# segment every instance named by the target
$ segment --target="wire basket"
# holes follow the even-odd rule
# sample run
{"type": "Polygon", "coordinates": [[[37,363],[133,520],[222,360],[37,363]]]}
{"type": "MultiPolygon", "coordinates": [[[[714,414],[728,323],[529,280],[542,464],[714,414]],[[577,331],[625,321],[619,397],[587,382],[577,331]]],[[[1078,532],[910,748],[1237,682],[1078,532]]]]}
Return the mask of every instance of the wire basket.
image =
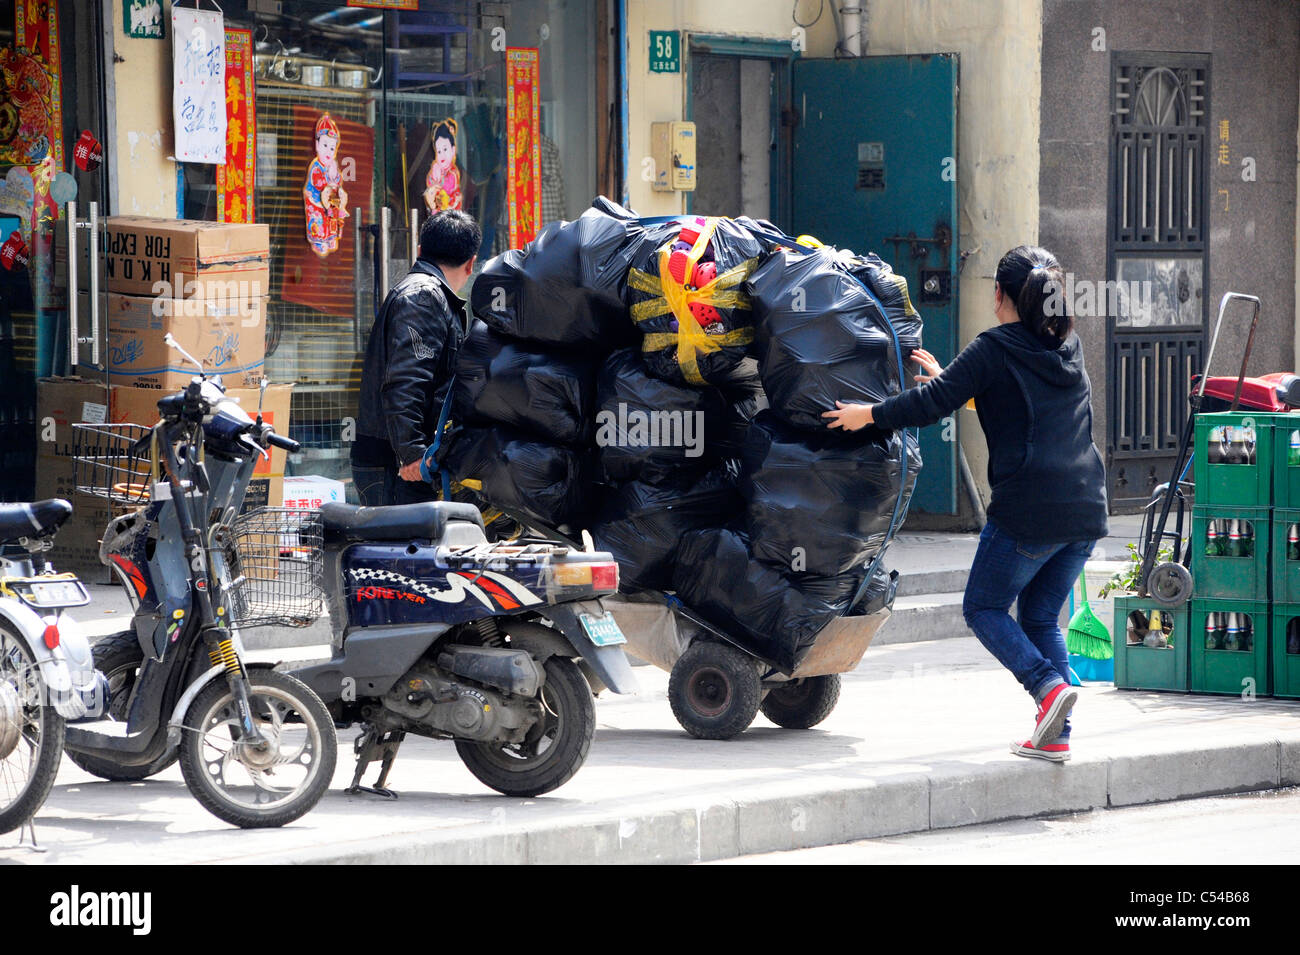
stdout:
{"type": "Polygon", "coordinates": [[[311,624],[325,612],[325,597],[323,586],[323,535],[319,511],[266,506],[249,511],[236,518],[227,539],[225,555],[231,579],[227,596],[232,622],[243,629],[265,626],[305,627],[311,624]]]}
{"type": "Polygon", "coordinates": [[[148,504],[150,496],[152,462],[148,437],[152,429],[138,424],[102,424],[76,423],[72,425],[74,434],[73,451],[75,488],[78,492],[120,504],[138,507],[148,504]]]}

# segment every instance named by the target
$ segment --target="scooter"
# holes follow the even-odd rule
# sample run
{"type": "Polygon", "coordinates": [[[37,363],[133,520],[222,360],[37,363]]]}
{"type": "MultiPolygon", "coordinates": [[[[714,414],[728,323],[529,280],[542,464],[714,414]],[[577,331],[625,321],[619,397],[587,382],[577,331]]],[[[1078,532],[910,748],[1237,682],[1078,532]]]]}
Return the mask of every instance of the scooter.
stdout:
{"type": "Polygon", "coordinates": [[[36,502],[0,505],[0,834],[27,826],[44,802],[54,782],[64,744],[65,721],[99,716],[107,698],[107,685],[93,664],[90,644],[66,609],[89,603],[88,593],[75,575],[56,573],[44,558],[58,530],[74,511],[68,501],[53,499],[36,502]]]}
{"type": "Polygon", "coordinates": [[[539,538],[488,543],[480,510],[469,503],[441,502],[370,508],[332,502],[321,507],[326,597],[335,636],[332,659],[289,671],[322,696],[339,726],[361,724],[355,747],[357,765],[349,790],[393,797],[386,782],[398,748],[407,734],[453,740],[463,762],[482,783],[508,796],[534,796],[553,791],[571,778],[585,761],[595,729],[593,694],[607,687],[617,693],[633,692],[636,683],[621,647],[627,640],[598,598],[618,591],[618,565],[610,555],[539,538]],[[380,773],[372,786],[360,785],[366,767],[380,760],[380,773]]]}
{"type": "MultiPolygon", "coordinates": [[[[330,784],[337,757],[337,740],[331,716],[310,688],[284,674],[245,664],[239,627],[249,615],[264,611],[254,604],[254,584],[238,575],[237,520],[257,460],[274,447],[296,452],[298,443],[277,434],[260,416],[252,418],[167,335],[165,341],[201,369],[184,390],[158,401],[161,420],[151,428],[134,425],[79,425],[76,448],[77,489],[135,509],[109,522],[99,553],[125,587],[134,605],[133,628],[96,644],[96,663],[103,667],[104,652],[135,656],[129,688],[111,686],[107,718],[67,727],[65,748],[73,763],[106,778],[144,778],[178,758],[190,792],[215,816],[242,828],[281,826],[314,808],[330,784]]],[[[303,583],[300,534],[312,535],[311,518],[276,530],[275,565],[266,567],[286,605],[293,603],[292,588],[303,583]]]]}

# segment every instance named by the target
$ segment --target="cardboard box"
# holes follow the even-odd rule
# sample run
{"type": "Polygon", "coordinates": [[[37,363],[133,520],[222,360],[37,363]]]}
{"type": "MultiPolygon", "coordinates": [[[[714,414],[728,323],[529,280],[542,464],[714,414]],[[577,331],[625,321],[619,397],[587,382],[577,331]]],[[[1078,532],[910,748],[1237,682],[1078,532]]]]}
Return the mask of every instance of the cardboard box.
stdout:
{"type": "MultiPolygon", "coordinates": [[[[85,422],[115,424],[126,423],[151,426],[159,420],[157,402],[165,393],[154,389],[113,386],[110,393],[105,385],[81,378],[43,378],[37,383],[37,418],[38,454],[41,458],[62,459],[69,467],[77,445],[77,434],[72,425],[85,422]],[[106,393],[112,395],[105,403],[106,393]]],[[[278,505],[282,499],[281,479],[284,475],[287,455],[282,449],[271,449],[269,460],[260,458],[254,472],[254,481],[265,479],[261,485],[250,487],[250,497],[264,492],[267,504],[278,505]]],[[[288,434],[292,384],[269,385],[262,407],[264,419],[282,434],[288,434]]],[[[230,388],[227,393],[237,399],[250,416],[256,416],[260,390],[230,388]]],[[[38,488],[43,463],[38,459],[38,488]]]]}
{"type": "Polygon", "coordinates": [[[264,224],[236,224],[136,216],[114,216],[106,218],[103,252],[107,292],[184,299],[190,298],[251,300],[269,295],[269,227],[264,224]]]}
{"type": "Polygon", "coordinates": [[[316,475],[296,475],[283,478],[283,501],[285,507],[307,509],[319,509],[323,504],[331,502],[342,502],[346,500],[344,482],[316,475]]]}
{"type": "Polygon", "coordinates": [[[267,301],[264,297],[245,301],[150,298],[111,293],[105,296],[104,313],[108,336],[107,371],[111,384],[173,392],[186,386],[195,373],[195,367],[163,340],[169,332],[186,352],[202,363],[208,374],[220,375],[227,388],[256,387],[264,369],[267,301]]]}

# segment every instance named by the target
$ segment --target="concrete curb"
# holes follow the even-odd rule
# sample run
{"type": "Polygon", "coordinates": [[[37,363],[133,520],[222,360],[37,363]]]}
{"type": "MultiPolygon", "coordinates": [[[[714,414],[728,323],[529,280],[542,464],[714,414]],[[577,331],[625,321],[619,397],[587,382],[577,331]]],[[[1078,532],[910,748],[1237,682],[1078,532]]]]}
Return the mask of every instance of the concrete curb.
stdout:
{"type": "Polygon", "coordinates": [[[278,864],[636,864],[711,861],[752,854],[839,844],[856,840],[1000,821],[1300,785],[1300,734],[1280,739],[1151,753],[1135,753],[1058,765],[1014,759],[989,764],[943,763],[927,774],[900,774],[875,780],[855,778],[807,778],[764,787],[763,795],[739,797],[705,796],[691,804],[629,804],[617,813],[583,812],[570,821],[532,826],[519,824],[398,833],[380,839],[245,856],[229,861],[278,864]]]}

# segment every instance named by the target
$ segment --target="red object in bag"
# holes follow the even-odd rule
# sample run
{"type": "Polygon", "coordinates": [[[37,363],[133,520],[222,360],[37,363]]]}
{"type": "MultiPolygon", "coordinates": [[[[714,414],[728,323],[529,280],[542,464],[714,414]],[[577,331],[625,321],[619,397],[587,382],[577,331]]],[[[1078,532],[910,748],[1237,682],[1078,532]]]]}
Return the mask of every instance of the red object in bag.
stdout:
{"type": "Polygon", "coordinates": [[[29,262],[30,250],[18,231],[14,231],[0,248],[0,264],[10,271],[16,267],[26,268],[29,262]]]}

